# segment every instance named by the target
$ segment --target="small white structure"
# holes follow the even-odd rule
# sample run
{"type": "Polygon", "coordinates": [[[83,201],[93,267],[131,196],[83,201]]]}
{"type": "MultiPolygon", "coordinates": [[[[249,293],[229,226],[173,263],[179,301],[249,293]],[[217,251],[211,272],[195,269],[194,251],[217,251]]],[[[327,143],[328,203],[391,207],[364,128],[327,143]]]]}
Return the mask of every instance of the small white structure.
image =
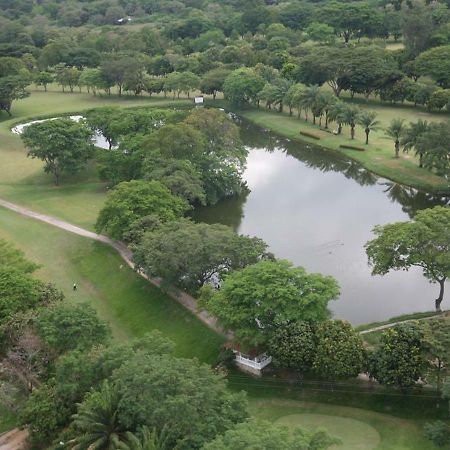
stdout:
{"type": "Polygon", "coordinates": [[[204,97],[202,96],[197,96],[194,98],[194,102],[195,106],[203,106],[204,102],[204,97]]]}
{"type": "Polygon", "coordinates": [[[254,375],[261,376],[262,374],[262,370],[272,362],[272,357],[265,353],[255,356],[244,354],[237,350],[233,350],[235,356],[235,360],[237,367],[244,371],[248,372],[254,375]]]}

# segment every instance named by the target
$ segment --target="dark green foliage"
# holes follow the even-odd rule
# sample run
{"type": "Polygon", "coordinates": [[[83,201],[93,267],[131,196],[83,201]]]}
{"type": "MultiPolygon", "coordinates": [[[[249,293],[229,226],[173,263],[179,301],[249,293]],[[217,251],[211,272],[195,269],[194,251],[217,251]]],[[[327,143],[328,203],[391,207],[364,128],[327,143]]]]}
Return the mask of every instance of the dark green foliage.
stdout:
{"type": "Polygon", "coordinates": [[[26,127],[21,136],[28,150],[28,156],[42,160],[45,163],[44,168],[45,172],[50,173],[54,176],[55,184],[58,185],[60,180],[61,174],[66,172],[72,174],[81,170],[93,155],[92,135],[90,131],[84,124],[68,119],[60,118],[30,125],[26,127]]]}
{"type": "Polygon", "coordinates": [[[47,345],[54,351],[59,354],[75,349],[88,349],[95,345],[105,343],[109,337],[109,330],[106,324],[99,319],[95,310],[87,304],[75,305],[62,304],[42,311],[36,321],[36,327],[40,336],[47,345]]]}
{"type": "Polygon", "coordinates": [[[381,384],[397,386],[403,389],[412,386],[422,376],[425,366],[422,354],[422,343],[423,335],[418,325],[413,323],[407,323],[398,325],[383,332],[379,347],[370,355],[369,362],[369,373],[381,384]]]}
{"type": "Polygon", "coordinates": [[[365,369],[366,357],[362,339],[358,332],[355,331],[349,323],[341,321],[328,321],[318,324],[315,331],[316,347],[313,363],[313,369],[318,375],[327,379],[333,379],[355,377],[365,369]]]}
{"type": "Polygon", "coordinates": [[[265,260],[229,274],[225,279],[218,291],[212,292],[205,287],[202,292],[202,299],[208,310],[218,318],[225,328],[233,330],[237,340],[255,344],[264,343],[279,327],[291,322],[306,320],[317,321],[325,320],[329,316],[328,305],[329,301],[336,299],[339,293],[339,286],[334,278],[316,274],[309,274],[301,267],[293,267],[291,263],[285,260],[275,261],[265,260]]]}
{"type": "Polygon", "coordinates": [[[143,269],[148,276],[161,278],[166,285],[174,284],[192,292],[207,283],[216,282],[221,279],[223,275],[233,270],[238,270],[256,262],[265,256],[267,246],[261,239],[238,235],[229,227],[219,224],[194,223],[188,220],[169,222],[155,230],[145,233],[134,253],[134,261],[138,267],[143,269]]]}
{"type": "Polygon", "coordinates": [[[317,345],[315,335],[315,327],[309,322],[302,321],[285,325],[277,329],[270,339],[268,343],[269,354],[273,357],[276,365],[283,368],[292,368],[303,372],[307,372],[311,369],[314,357],[317,349],[317,345]]]}
{"type": "Polygon", "coordinates": [[[113,382],[117,385],[120,398],[118,417],[120,424],[129,430],[135,430],[143,425],[160,430],[164,424],[168,429],[171,445],[178,444],[176,448],[185,449],[199,448],[218,434],[226,431],[247,417],[246,402],[243,394],[234,394],[227,390],[225,381],[220,376],[213,374],[209,368],[194,361],[164,356],[154,356],[150,357],[145,355],[134,358],[113,373],[113,382]]]}
{"type": "Polygon", "coordinates": [[[120,183],[109,195],[104,207],[100,212],[96,225],[96,230],[99,232],[105,231],[112,237],[116,239],[122,239],[130,229],[133,223],[148,215],[153,214],[159,217],[161,221],[170,221],[179,218],[189,208],[187,202],[180,198],[173,196],[168,189],[159,182],[155,181],[139,181],[124,182],[120,183]]]}
{"type": "Polygon", "coordinates": [[[252,420],[238,425],[204,446],[202,450],[246,450],[250,449],[293,450],[324,450],[335,444],[340,445],[340,440],[332,437],[324,430],[319,429],[311,432],[298,427],[292,431],[286,427],[278,426],[266,421],[258,421],[252,420]]]}
{"type": "Polygon", "coordinates": [[[450,211],[448,207],[438,206],[418,212],[413,221],[405,222],[399,222],[375,227],[373,231],[377,237],[366,244],[366,251],[370,263],[373,267],[373,274],[385,274],[392,270],[407,270],[411,267],[416,266],[421,267],[425,277],[431,282],[440,284],[439,296],[435,301],[436,310],[440,310],[440,306],[443,299],[445,282],[450,273],[450,211]]]}

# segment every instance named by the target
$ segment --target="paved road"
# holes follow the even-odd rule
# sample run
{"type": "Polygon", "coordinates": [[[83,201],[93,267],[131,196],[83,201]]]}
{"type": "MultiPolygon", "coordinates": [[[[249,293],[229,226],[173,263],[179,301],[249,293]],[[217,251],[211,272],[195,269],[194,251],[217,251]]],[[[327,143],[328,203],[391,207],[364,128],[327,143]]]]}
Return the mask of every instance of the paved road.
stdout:
{"type": "MultiPolygon", "coordinates": [[[[6,208],[22,215],[28,217],[38,220],[72,233],[101,242],[115,249],[129,266],[134,269],[134,265],[132,261],[132,253],[124,243],[110,239],[109,237],[99,234],[90,231],[56,218],[33,211],[2,199],[0,199],[0,206],[6,208]]],[[[226,334],[218,325],[216,319],[205,311],[198,309],[196,299],[184,292],[178,291],[176,292],[169,292],[170,296],[189,310],[205,324],[213,330],[222,334],[226,334]]],[[[140,271],[136,271],[139,275],[160,288],[160,280],[156,279],[150,278],[144,273],[140,271]]]]}

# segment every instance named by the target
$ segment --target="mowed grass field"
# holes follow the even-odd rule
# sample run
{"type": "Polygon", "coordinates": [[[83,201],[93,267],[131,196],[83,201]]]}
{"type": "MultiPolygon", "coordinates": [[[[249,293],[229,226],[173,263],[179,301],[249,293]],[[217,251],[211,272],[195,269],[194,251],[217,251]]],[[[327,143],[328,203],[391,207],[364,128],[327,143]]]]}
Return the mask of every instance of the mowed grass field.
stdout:
{"type": "MultiPolygon", "coordinates": [[[[370,133],[369,144],[365,146],[365,134],[363,128],[357,124],[355,140],[351,140],[349,127],[344,126],[342,135],[338,136],[330,132],[321,130],[318,125],[313,125],[311,116],[307,123],[304,119],[303,113],[300,119],[296,116],[295,110],[292,117],[286,112],[280,114],[272,110],[254,108],[242,111],[239,114],[257,125],[270,130],[282,136],[292,139],[305,141],[338,151],[359,162],[374,173],[402,184],[433,192],[450,192],[450,185],[448,181],[426,169],[418,168],[418,161],[412,151],[408,154],[401,153],[399,158],[395,158],[393,140],[385,135],[385,130],[394,118],[404,119],[405,125],[416,121],[420,118],[432,122],[450,120],[449,114],[429,113],[423,109],[407,105],[389,105],[372,100],[355,99],[351,102],[356,104],[362,109],[374,111],[378,114],[376,119],[380,122],[379,129],[370,133]],[[340,145],[350,145],[360,147],[365,151],[345,149],[340,148],[340,145]],[[310,133],[320,138],[319,140],[302,135],[300,135],[300,131],[310,133]]],[[[330,123],[329,131],[335,130],[336,124],[330,123]]]]}
{"type": "Polygon", "coordinates": [[[92,230],[99,211],[104,203],[107,191],[105,183],[100,181],[95,167],[91,166],[76,176],[63,176],[59,187],[54,186],[51,175],[44,173],[42,162],[28,158],[20,137],[10,132],[11,127],[18,123],[23,123],[32,118],[44,116],[52,116],[56,117],[60,114],[77,113],[87,109],[109,105],[117,105],[122,107],[145,106],[163,107],[190,104],[185,100],[173,100],[169,98],[159,97],[152,99],[148,97],[128,97],[106,96],[98,97],[85,93],[63,93],[55,85],[47,92],[31,89],[31,97],[15,102],[13,106],[13,118],[8,118],[6,114],[0,113],[0,176],[0,197],[44,213],[58,217],[92,230]]]}
{"type": "Polygon", "coordinates": [[[201,323],[197,318],[174,300],[139,276],[127,266],[114,250],[102,244],[67,232],[32,219],[26,218],[8,210],[0,208],[0,238],[6,239],[24,251],[29,259],[42,265],[35,275],[42,279],[52,282],[63,291],[70,302],[87,302],[96,308],[102,318],[109,322],[116,339],[121,340],[141,336],[145,333],[157,329],[176,343],[176,355],[184,357],[195,357],[204,362],[213,363],[216,359],[220,346],[224,339],[201,323]],[[77,283],[77,291],[72,290],[73,283],[77,283]]]}
{"type": "Polygon", "coordinates": [[[252,398],[250,403],[252,413],[256,417],[293,428],[297,426],[311,430],[324,427],[331,434],[341,439],[342,446],[332,446],[333,450],[431,450],[437,448],[423,437],[423,421],[416,421],[404,419],[389,415],[355,408],[333,405],[276,399],[269,400],[252,398]]]}

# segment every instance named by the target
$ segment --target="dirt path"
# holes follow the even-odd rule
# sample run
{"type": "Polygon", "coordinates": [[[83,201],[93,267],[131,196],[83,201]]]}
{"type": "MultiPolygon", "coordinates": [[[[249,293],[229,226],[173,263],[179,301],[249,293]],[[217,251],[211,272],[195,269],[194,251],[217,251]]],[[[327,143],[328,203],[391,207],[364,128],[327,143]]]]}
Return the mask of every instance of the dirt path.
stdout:
{"type": "MultiPolygon", "coordinates": [[[[129,266],[134,270],[134,265],[132,261],[132,253],[124,243],[110,239],[109,237],[92,232],[59,219],[33,211],[2,199],[0,199],[0,206],[8,209],[27,217],[29,217],[81,236],[101,242],[115,249],[129,266]]],[[[221,334],[225,334],[223,330],[219,327],[215,318],[204,311],[198,309],[196,299],[184,292],[178,291],[171,293],[167,293],[175,300],[193,313],[196,317],[213,330],[221,334]]],[[[160,280],[147,277],[142,271],[135,271],[141,276],[156,286],[160,287],[160,280]]]]}
{"type": "Polygon", "coordinates": [[[418,321],[428,320],[441,317],[448,314],[448,312],[442,312],[431,316],[414,319],[409,319],[405,320],[386,324],[371,328],[366,330],[360,331],[360,334],[366,334],[391,328],[399,324],[411,322],[418,321]]]}
{"type": "Polygon", "coordinates": [[[28,440],[29,434],[27,430],[23,430],[16,428],[12,430],[4,433],[0,435],[0,450],[24,450],[29,448],[29,444],[28,440]]]}

